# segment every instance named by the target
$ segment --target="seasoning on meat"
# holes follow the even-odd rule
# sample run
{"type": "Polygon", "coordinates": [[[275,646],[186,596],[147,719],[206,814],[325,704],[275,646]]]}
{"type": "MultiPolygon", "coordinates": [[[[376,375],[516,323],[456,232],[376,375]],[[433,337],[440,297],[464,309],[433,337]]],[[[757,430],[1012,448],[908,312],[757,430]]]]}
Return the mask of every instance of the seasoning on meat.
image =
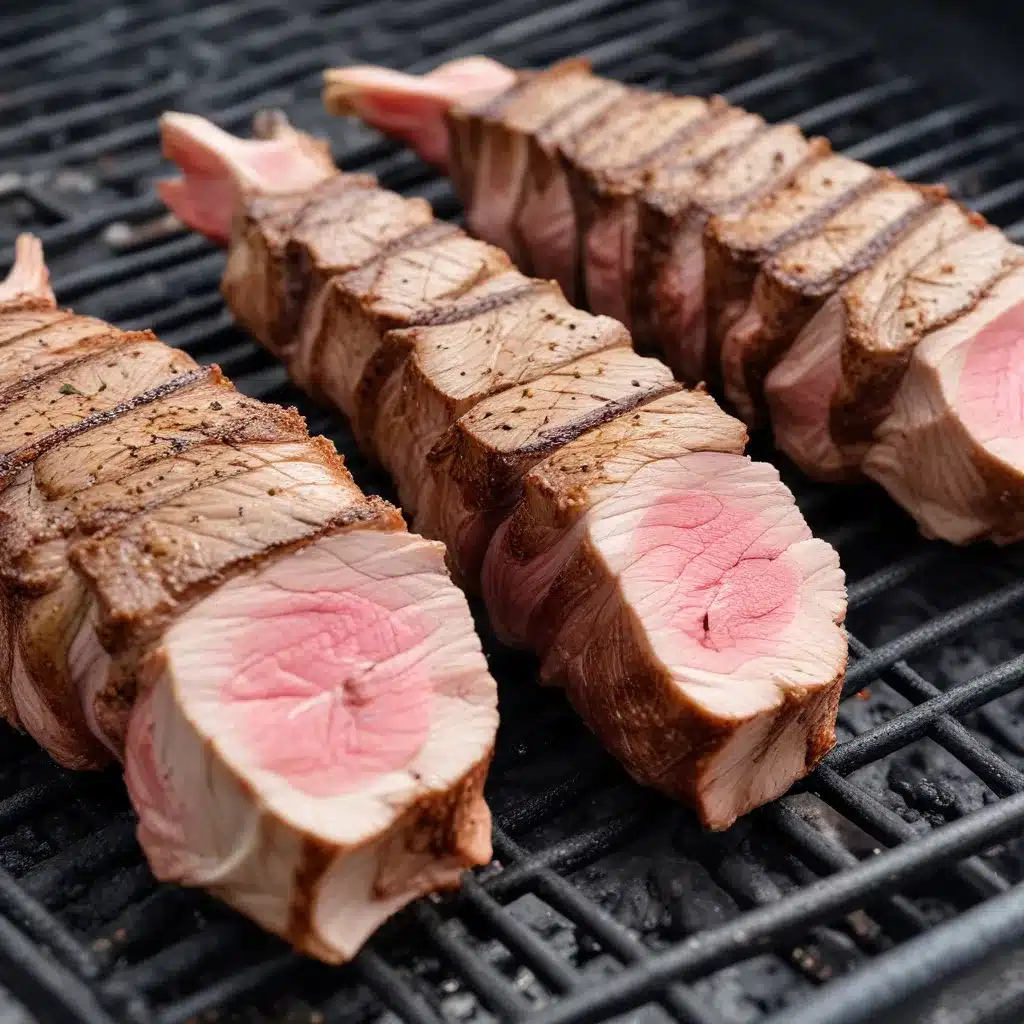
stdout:
{"type": "MultiPolygon", "coordinates": [[[[947,350],[931,333],[948,340],[958,318],[975,325],[974,308],[1019,262],[1017,248],[985,224],[945,200],[943,189],[911,186],[853,159],[832,154],[825,139],[805,140],[795,125],[764,126],[760,119],[714,100],[688,131],[662,127],[663,145],[628,131],[621,147],[608,127],[617,108],[639,122],[664,99],[619,86],[620,95],[603,114],[550,144],[538,130],[528,142],[530,178],[576,183],[562,192],[562,209],[542,248],[567,254],[558,279],[584,282],[590,306],[631,324],[640,349],[660,354],[683,380],[707,382],[752,427],[770,418],[777,444],[813,475],[828,480],[866,475],[880,482],[917,520],[924,534],[962,543],[987,537],[1003,544],[1019,536],[1012,510],[1024,505],[1024,474],[1018,473],[1020,382],[997,367],[1014,365],[1008,350],[992,345],[993,331],[983,330],[986,356],[968,365],[973,408],[1000,408],[1002,414],[983,423],[964,414],[957,371],[948,368],[968,351],[963,338],[947,350]],[[605,173],[608,162],[629,172],[605,173]]],[[[424,118],[420,131],[431,138],[441,117],[461,124],[459,194],[475,188],[472,171],[477,114],[452,87],[446,105],[433,89],[434,119],[424,118]]],[[[500,122],[501,95],[528,78],[532,89],[558,90],[544,71],[503,78],[488,68],[493,120],[500,122]]],[[[391,96],[393,108],[415,107],[425,87],[420,79],[404,75],[391,96]]],[[[997,315],[998,333],[1013,342],[1018,325],[1010,310],[997,315]]],[[[521,267],[534,267],[537,255],[520,235],[521,267]]],[[[374,74],[364,70],[363,103],[374,100],[374,74]]],[[[405,138],[424,155],[419,136],[405,123],[405,138]]],[[[348,80],[348,69],[331,72],[332,89],[348,80]]],[[[672,110],[704,102],[679,96],[672,110]]],[[[388,124],[370,115],[366,120],[388,131],[388,124]]]]}
{"type": "MultiPolygon", "coordinates": [[[[466,588],[482,588],[494,627],[512,643],[530,648],[542,658],[544,679],[561,685],[586,721],[638,780],[693,803],[708,827],[725,828],[739,815],[780,794],[813,766],[834,741],[834,723],[846,658],[843,578],[834,550],[812,537],[775,470],[744,457],[745,429],[703,393],[676,386],[667,367],[633,352],[628,332],[618,321],[573,309],[554,282],[527,279],[498,255],[472,249],[460,231],[432,236],[428,267],[441,266],[446,286],[420,289],[432,297],[411,309],[404,280],[373,270],[423,246],[422,227],[394,240],[368,221],[363,238],[378,238],[361,271],[344,268],[329,277],[337,316],[328,327],[318,311],[317,289],[292,288],[306,298],[297,343],[280,347],[293,373],[307,387],[351,395],[356,363],[364,366],[351,403],[361,443],[390,470],[419,530],[446,540],[453,568],[466,588]],[[306,372],[309,365],[337,367],[337,381],[306,372]],[[312,361],[301,352],[315,336],[320,354],[312,361]],[[367,311],[366,282],[372,278],[374,311],[367,311]],[[400,309],[396,322],[379,313],[400,309]]],[[[165,115],[163,131],[202,149],[204,166],[220,160],[222,180],[245,185],[237,142],[196,130],[179,115],[165,115]]],[[[305,254],[317,241],[292,234],[276,245],[277,259],[247,291],[287,279],[288,267],[314,266],[305,254]]],[[[230,265],[245,266],[255,237],[269,200],[254,198],[236,214],[230,265]]],[[[279,297],[247,297],[240,277],[227,296],[246,320],[257,305],[274,309],[279,297]]],[[[310,202],[345,194],[344,174],[306,190],[310,202]]],[[[293,137],[299,149],[310,144],[280,122],[273,146],[293,137]]],[[[427,268],[422,281],[441,281],[427,268]]]]}
{"type": "MultiPolygon", "coordinates": [[[[409,534],[398,510],[359,491],[330,441],[310,437],[299,414],[242,396],[215,367],[202,367],[146,332],[129,332],[56,308],[37,240],[19,239],[16,265],[0,292],[0,616],[8,637],[0,655],[0,710],[66,766],[87,768],[122,759],[143,847],[158,877],[205,887],[303,951],[330,961],[348,960],[381,922],[421,893],[457,886],[462,870],[490,859],[490,817],[481,793],[497,726],[496,697],[465,600],[445,571],[443,546],[409,534]]],[[[215,209],[198,203],[193,189],[170,188],[206,224],[215,209]]]]}

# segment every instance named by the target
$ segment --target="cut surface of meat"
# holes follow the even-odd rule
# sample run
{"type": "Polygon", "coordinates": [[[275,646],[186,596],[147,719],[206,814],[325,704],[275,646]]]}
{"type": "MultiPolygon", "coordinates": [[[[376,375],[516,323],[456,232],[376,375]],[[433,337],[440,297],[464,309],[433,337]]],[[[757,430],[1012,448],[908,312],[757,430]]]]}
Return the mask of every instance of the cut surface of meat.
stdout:
{"type": "MultiPolygon", "coordinates": [[[[456,294],[445,294],[406,327],[385,329],[356,389],[357,437],[393,475],[404,504],[424,532],[448,541],[451,565],[468,589],[481,581],[493,624],[504,637],[539,654],[544,679],[563,685],[584,719],[637,778],[695,804],[707,825],[717,829],[788,787],[811,768],[834,741],[834,721],[845,661],[843,579],[834,550],[813,539],[776,471],[744,457],[745,430],[700,390],[688,391],[675,384],[666,365],[635,353],[622,323],[571,308],[557,284],[495,267],[496,272],[456,294]]],[[[360,270],[335,273],[330,284],[355,299],[375,256],[360,270]]],[[[347,331],[323,334],[323,349],[348,345],[347,331]]],[[[531,75],[497,106],[528,94],[531,75]]],[[[279,246],[285,251],[293,244],[285,231],[279,246]]]]}
{"type": "Polygon", "coordinates": [[[961,544],[986,537],[1006,544],[1024,538],[1024,411],[1021,400],[1024,384],[1020,377],[1024,347],[1024,269],[1016,268],[1000,280],[968,313],[923,337],[914,350],[888,416],[875,430],[875,442],[868,450],[862,466],[866,475],[882,484],[917,519],[925,533],[961,544]]]}
{"type": "Polygon", "coordinates": [[[309,437],[301,416],[239,395],[216,367],[203,368],[146,332],[129,333],[55,308],[38,244],[19,240],[10,300],[0,300],[0,419],[7,429],[0,457],[0,624],[8,641],[0,652],[0,710],[68,767],[98,767],[113,756],[123,759],[144,849],[159,877],[206,887],[301,950],[333,962],[348,960],[382,921],[421,893],[456,886],[461,872],[490,858],[490,817],[481,794],[497,726],[496,693],[464,598],[446,574],[443,546],[409,534],[397,509],[359,491],[330,441],[309,437]]]}
{"type": "Polygon", "coordinates": [[[499,635],[542,653],[544,677],[563,686],[581,715],[638,780],[693,803],[706,826],[722,829],[755,805],[780,795],[830,748],[846,657],[843,578],[835,551],[812,536],[774,469],[741,456],[744,434],[700,392],[665,397],[571,443],[527,474],[523,501],[495,535],[485,559],[483,590],[499,635]]]}
{"type": "Polygon", "coordinates": [[[140,816],[140,837],[158,877],[209,888],[300,948],[329,961],[347,960],[386,918],[421,893],[456,886],[463,870],[490,857],[490,815],[481,795],[496,724],[493,683],[487,673],[463,596],[447,580],[441,546],[398,531],[356,530],[324,538],[293,556],[228,582],[173,624],[144,665],[151,695],[135,709],[129,731],[126,764],[130,793],[140,816]]]}

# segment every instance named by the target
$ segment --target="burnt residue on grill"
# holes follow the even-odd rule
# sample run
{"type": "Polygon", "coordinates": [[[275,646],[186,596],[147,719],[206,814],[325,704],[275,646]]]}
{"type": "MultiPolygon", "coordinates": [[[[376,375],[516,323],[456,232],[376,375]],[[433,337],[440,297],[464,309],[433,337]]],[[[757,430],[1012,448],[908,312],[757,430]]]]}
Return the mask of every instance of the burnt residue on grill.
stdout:
{"type": "MultiPolygon", "coordinates": [[[[488,792],[496,817],[495,862],[450,898],[424,900],[388,925],[349,968],[334,970],[303,961],[202,894],[155,884],[140,856],[118,773],[69,775],[58,770],[27,740],[7,732],[0,756],[0,976],[40,1021],[151,1024],[214,1020],[269,1024],[519,1021],[582,1024],[624,1014],[639,1024],[901,1020],[1020,1019],[1019,967],[989,955],[1024,935],[1024,904],[1010,888],[1024,881],[1024,553],[930,545],[873,489],[812,486],[780,463],[814,532],[838,546],[850,579],[851,672],[839,716],[839,744],[801,789],[719,835],[702,834],[690,813],[634,785],[603,752],[557,694],[535,686],[536,664],[494,642],[480,608],[473,611],[501,690],[503,720],[488,792]],[[985,993],[943,995],[943,976],[978,969],[985,993]],[[918,1019],[900,999],[926,992],[930,1008],[918,1019]]],[[[0,17],[0,248],[9,262],[15,232],[30,227],[44,239],[60,300],[129,329],[152,328],[205,363],[217,363],[249,394],[301,408],[313,430],[333,437],[363,489],[389,496],[389,484],[358,454],[344,425],[289,386],[282,368],[231,323],[218,292],[224,257],[165,215],[151,184],[169,171],[158,152],[156,116],[166,108],[193,110],[241,132],[260,108],[281,106],[299,127],[329,134],[345,170],[379,174],[384,185],[430,199],[441,217],[460,217],[450,186],[404,150],[320,110],[322,67],[359,61],[421,70],[476,51],[527,68],[585,51],[601,73],[647,87],[720,94],[774,121],[790,119],[847,153],[918,181],[938,181],[1019,239],[1024,238],[1024,157],[1019,110],[1002,110],[982,96],[935,91],[917,71],[880,59],[865,43],[790,19],[798,6],[696,1],[667,7],[656,0],[513,0],[490,6],[458,0],[290,0],[122,0],[103,9],[46,4],[0,17]]],[[[779,462],[762,439],[751,454],[779,462]]]]}

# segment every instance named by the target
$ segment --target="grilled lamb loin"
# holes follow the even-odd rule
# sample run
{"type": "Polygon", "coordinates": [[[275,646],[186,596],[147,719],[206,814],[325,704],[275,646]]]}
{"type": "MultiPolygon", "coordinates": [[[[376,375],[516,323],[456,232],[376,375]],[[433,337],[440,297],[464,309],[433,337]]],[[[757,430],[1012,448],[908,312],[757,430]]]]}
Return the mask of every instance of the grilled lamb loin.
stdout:
{"type": "MultiPolygon", "coordinates": [[[[1014,469],[1019,391],[1007,388],[996,367],[1013,364],[1009,350],[993,355],[993,331],[955,343],[961,357],[976,344],[969,389],[1005,411],[986,425],[963,415],[952,374],[939,385],[930,334],[962,318],[970,326],[984,323],[971,312],[1018,263],[1017,249],[978,219],[966,233],[965,215],[936,188],[916,188],[858,162],[832,154],[825,139],[805,140],[793,124],[766,128],[754,117],[712,99],[702,117],[673,133],[666,125],[657,145],[632,137],[620,148],[609,126],[616,106],[639,114],[667,101],[631,90],[601,116],[553,144],[532,146],[531,176],[575,183],[565,190],[556,231],[573,237],[545,247],[574,255],[559,277],[586,283],[589,304],[631,323],[640,348],[660,353],[682,379],[707,381],[752,426],[770,417],[777,442],[810,473],[824,479],[872,476],[916,518],[924,533],[960,543],[987,537],[1005,543],[1018,537],[1010,509],[1024,502],[1024,478],[1014,469]],[[921,461],[941,452],[941,466],[921,461]]],[[[357,103],[350,100],[350,69],[328,72],[325,99],[330,108],[358,112],[387,132],[391,125],[371,111],[379,76],[387,74],[391,111],[416,103],[425,86],[415,77],[360,68],[357,103]]],[[[445,118],[461,124],[459,189],[483,201],[472,172],[479,108],[452,89],[445,118]]],[[[501,97],[510,83],[491,65],[476,80],[500,123],[501,97]]],[[[552,72],[529,72],[531,93],[558,92],[552,72]]],[[[1012,315],[998,318],[1000,334],[1010,346],[1012,315]]],[[[406,121],[404,137],[428,158],[406,121]]],[[[424,123],[424,134],[433,137],[437,125],[424,123]]],[[[672,109],[699,102],[682,97],[672,109]]],[[[435,88],[434,110],[445,111],[435,88]]]]}
{"type": "Polygon", "coordinates": [[[37,241],[22,238],[14,271],[0,290],[0,415],[7,440],[0,462],[0,617],[5,628],[0,705],[7,720],[29,731],[61,764],[84,769],[122,758],[144,849],[157,876],[207,888],[301,949],[332,962],[350,958],[381,921],[424,891],[455,886],[463,869],[490,859],[489,814],[481,793],[497,726],[496,696],[465,601],[444,570],[442,546],[409,534],[397,509],[361,493],[329,441],[310,437],[299,414],[241,396],[215,367],[205,368],[145,332],[129,332],[56,308],[37,241]]]}
{"type": "MultiPolygon", "coordinates": [[[[238,193],[225,293],[243,321],[304,295],[295,336],[272,338],[268,324],[258,328],[304,386],[329,395],[354,416],[360,442],[390,470],[421,531],[448,540],[452,563],[464,586],[482,589],[493,621],[502,635],[542,657],[544,679],[562,685],[579,712],[637,779],[693,803],[708,826],[723,828],[748,809],[779,795],[831,746],[845,660],[843,577],[834,550],[811,538],[788,492],[771,469],[744,457],[745,430],[703,393],[674,385],[667,367],[634,353],[623,325],[570,307],[556,284],[523,277],[500,255],[442,227],[423,239],[430,226],[409,226],[397,241],[392,223],[352,217],[344,175],[334,173],[296,199],[286,172],[272,194],[247,195],[245,162],[293,139],[296,158],[313,144],[281,122],[272,139],[241,144],[196,118],[165,115],[164,138],[186,174],[167,196],[184,216],[210,181],[189,171],[221,162],[217,188],[231,182],[238,193]],[[324,262],[310,255],[357,225],[368,245],[361,268],[345,266],[321,279],[324,262]],[[304,209],[301,237],[276,209],[304,209]],[[258,268],[247,284],[232,268],[258,268]],[[418,268],[384,274],[381,266],[418,268]],[[313,274],[313,287],[291,275],[313,274]]],[[[367,210],[382,208],[381,190],[358,186],[367,210]]]]}

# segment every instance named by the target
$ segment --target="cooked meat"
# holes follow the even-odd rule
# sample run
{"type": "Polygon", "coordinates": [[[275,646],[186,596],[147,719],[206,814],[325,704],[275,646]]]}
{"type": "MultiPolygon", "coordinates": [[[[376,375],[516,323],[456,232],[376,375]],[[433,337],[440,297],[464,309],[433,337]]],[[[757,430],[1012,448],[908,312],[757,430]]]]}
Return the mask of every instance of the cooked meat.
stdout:
{"type": "MultiPolygon", "coordinates": [[[[931,332],[969,314],[982,294],[1017,262],[1016,249],[981,222],[955,242],[963,216],[938,189],[916,189],[856,161],[832,154],[825,139],[806,140],[793,124],[764,128],[759,118],[710,101],[708,115],[690,128],[659,125],[661,144],[639,132],[620,144],[610,127],[619,108],[639,122],[664,99],[620,88],[600,114],[550,142],[537,130],[529,141],[528,178],[552,180],[551,230],[527,244],[520,232],[521,267],[537,267],[538,250],[559,252],[559,280],[575,279],[576,262],[582,263],[590,303],[632,325],[640,349],[660,353],[682,380],[705,381],[752,424],[771,417],[778,442],[810,473],[827,480],[855,476],[892,410],[897,389],[924,403],[929,387],[912,388],[904,373],[931,332]],[[947,265],[954,267],[955,287],[932,283],[947,265]],[[919,311],[917,322],[895,329],[911,306],[919,311]],[[570,210],[569,179],[577,206],[570,210]]],[[[870,472],[918,520],[925,533],[960,542],[987,535],[1000,542],[1014,535],[1000,507],[984,522],[983,486],[946,481],[944,468],[892,461],[939,450],[934,444],[899,443],[889,430],[885,447],[873,453],[870,472]]],[[[428,159],[440,119],[459,120],[463,90],[403,75],[388,95],[393,108],[422,109],[428,93],[433,113],[422,115],[419,132],[403,121],[403,137],[428,159]]],[[[330,75],[359,93],[366,120],[388,132],[391,124],[371,110],[383,71],[361,69],[362,78],[345,69],[330,75]]],[[[955,447],[957,477],[984,463],[970,429],[948,429],[943,441],[955,447]]],[[[1007,506],[1024,499],[1024,477],[1015,476],[1013,458],[1004,458],[995,474],[1007,506]]],[[[458,139],[464,172],[456,184],[463,197],[473,191],[473,134],[458,139]]],[[[1005,401],[1001,380],[971,381],[997,405],[1005,401]]],[[[484,76],[497,94],[519,78],[504,78],[490,64],[484,76]]],[[[682,96],[671,109],[682,110],[696,101],[682,96]]],[[[545,73],[530,72],[530,81],[543,81],[545,73]]],[[[915,422],[933,415],[922,407],[915,422]]]]}
{"type": "Polygon", "coordinates": [[[0,658],[0,710],[67,766],[94,767],[121,757],[140,819],[140,839],[158,877],[206,887],[303,950],[331,961],[349,959],[376,925],[423,892],[457,885],[460,870],[490,859],[489,815],[481,793],[497,723],[495,694],[466,604],[444,570],[442,546],[408,534],[398,510],[359,491],[330,442],[309,436],[300,415],[244,397],[219,373],[154,339],[56,309],[37,241],[20,240],[16,267],[0,289],[0,415],[6,440],[0,459],[0,619],[7,639],[0,658]]]}
{"type": "Polygon", "coordinates": [[[743,458],[744,432],[699,391],[669,395],[576,439],[527,473],[524,498],[490,543],[484,569],[484,593],[494,626],[507,640],[531,647],[541,656],[544,679],[564,686],[574,706],[636,779],[694,804],[707,827],[725,828],[741,814],[784,793],[830,747],[846,657],[845,636],[834,626],[845,610],[845,593],[834,549],[813,538],[774,468],[743,458]]]}
{"type": "Polygon", "coordinates": [[[742,207],[786,181],[815,156],[822,143],[808,143],[794,125],[764,127],[760,119],[746,114],[730,117],[707,140],[707,150],[656,169],[640,197],[640,221],[636,277],[632,305],[640,343],[661,354],[680,377],[693,383],[708,377],[705,253],[705,227],[711,215],[742,207]]]}
{"type": "Polygon", "coordinates": [[[1024,269],[1018,266],[995,283],[984,297],[959,318],[926,334],[915,348],[889,414],[875,430],[873,442],[862,463],[865,474],[883,485],[917,519],[926,535],[942,537],[959,544],[987,537],[1002,544],[1024,539],[1024,423],[1022,367],[1024,363],[1024,269]]]}
{"type": "Polygon", "coordinates": [[[854,277],[823,305],[767,380],[766,393],[777,443],[803,468],[819,478],[855,478],[878,425],[886,416],[914,349],[923,336],[971,308],[990,285],[1020,260],[1020,251],[997,230],[952,202],[945,202],[919,222],[907,235],[873,266],[854,277]]]}
{"type": "Polygon", "coordinates": [[[149,693],[132,714],[125,773],[140,820],[139,837],[157,876],[202,886],[312,955],[334,962],[349,959],[382,921],[423,892],[455,887],[464,868],[490,859],[490,816],[481,795],[496,725],[494,685],[485,668],[464,600],[444,573],[442,547],[398,530],[396,521],[334,534],[229,582],[193,607],[171,627],[143,665],[149,693]]]}
{"type": "MultiPolygon", "coordinates": [[[[374,319],[370,341],[361,307],[364,279],[348,270],[331,277],[331,287],[350,296],[333,304],[347,316],[321,333],[319,365],[349,366],[348,355],[327,356],[330,348],[374,349],[355,396],[360,441],[389,469],[423,532],[447,540],[452,565],[466,587],[477,587],[481,571],[492,622],[507,638],[540,654],[545,677],[564,686],[585,720],[636,777],[695,804],[706,824],[717,829],[784,790],[830,747],[845,661],[843,577],[834,550],[812,537],[775,471],[744,458],[745,430],[702,392],[679,388],[664,365],[636,355],[621,323],[572,309],[555,282],[530,280],[498,260],[479,259],[491,275],[456,293],[439,294],[429,311],[398,329],[374,319]]],[[[219,155],[225,182],[246,180],[233,166],[238,143],[219,147],[197,136],[208,164],[219,155]]],[[[381,277],[373,296],[384,307],[408,301],[404,282],[381,277]]],[[[459,237],[448,234],[438,245],[446,251],[459,237]]]]}
{"type": "Polygon", "coordinates": [[[595,312],[614,316],[630,327],[630,304],[638,223],[637,196],[658,158],[692,136],[723,104],[710,105],[703,100],[632,91],[560,148],[561,161],[568,178],[575,211],[576,232],[580,241],[579,272],[582,286],[580,298],[595,312]]]}
{"type": "Polygon", "coordinates": [[[813,314],[843,281],[873,262],[901,234],[945,195],[941,190],[925,190],[888,177],[844,206],[804,237],[790,244],[763,263],[756,280],[748,307],[724,334],[716,333],[721,343],[720,360],[725,397],[749,425],[763,420],[763,380],[813,314]]]}
{"type": "Polygon", "coordinates": [[[628,347],[618,347],[576,360],[520,388],[510,388],[479,402],[440,437],[428,455],[435,487],[430,506],[423,509],[418,520],[426,532],[448,538],[449,555],[460,579],[478,580],[484,554],[495,529],[520,499],[523,476],[529,468],[582,433],[677,388],[667,367],[654,360],[638,356],[628,347]]]}
{"type": "Polygon", "coordinates": [[[531,281],[513,271],[504,276],[512,281],[493,280],[468,293],[451,306],[451,320],[388,333],[384,343],[382,363],[394,368],[388,377],[375,375],[382,383],[376,395],[373,442],[376,453],[396,481],[404,507],[418,518],[430,502],[422,490],[430,486],[430,474],[423,472],[429,451],[452,423],[487,396],[532,383],[538,376],[587,354],[629,344],[629,335],[619,323],[606,318],[596,318],[568,306],[555,283],[531,281]]]}

